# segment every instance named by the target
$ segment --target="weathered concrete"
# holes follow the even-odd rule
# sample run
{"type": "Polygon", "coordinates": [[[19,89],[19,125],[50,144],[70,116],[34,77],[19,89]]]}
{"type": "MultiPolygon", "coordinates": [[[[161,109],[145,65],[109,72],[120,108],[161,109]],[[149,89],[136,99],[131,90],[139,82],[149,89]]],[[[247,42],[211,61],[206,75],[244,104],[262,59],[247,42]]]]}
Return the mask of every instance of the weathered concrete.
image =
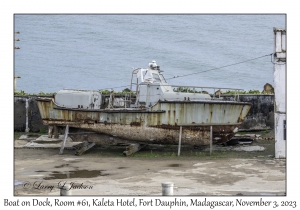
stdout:
{"type": "Polygon", "coordinates": [[[14,131],[24,132],[26,128],[26,99],[28,99],[28,127],[30,132],[38,132],[42,130],[48,131],[48,126],[43,125],[37,105],[36,100],[37,96],[15,96],[14,99],[14,131]]]}
{"type": "MultiPolygon", "coordinates": [[[[243,123],[241,124],[240,129],[251,130],[257,130],[261,129],[261,130],[270,128],[270,129],[274,128],[274,95],[272,94],[263,94],[259,95],[240,95],[239,98],[241,102],[247,102],[252,104],[251,108],[246,117],[243,123]]],[[[220,96],[222,97],[226,100],[231,100],[235,97],[233,96],[224,95],[220,96]]]]}
{"type": "Polygon", "coordinates": [[[72,182],[78,185],[82,184],[88,188],[72,189],[72,195],[95,195],[112,196],[116,195],[137,196],[162,196],[161,182],[174,182],[174,196],[215,196],[228,195],[232,196],[241,195],[254,195],[258,196],[267,195],[285,195],[286,191],[286,164],[285,160],[278,160],[271,158],[261,157],[243,158],[201,158],[197,157],[175,158],[147,158],[109,157],[102,155],[98,152],[92,152],[85,155],[80,158],[76,158],[72,151],[68,150],[63,156],[59,155],[57,150],[15,149],[14,164],[14,179],[15,183],[14,192],[15,196],[39,195],[40,196],[57,196],[61,193],[57,183],[65,183],[69,184],[72,182]],[[24,182],[40,184],[40,188],[36,187],[24,188],[23,185],[24,182]],[[89,171],[98,170],[98,174],[92,177],[85,176],[89,171]],[[80,174],[74,174],[77,172],[83,172],[80,174]],[[68,174],[73,176],[67,178],[68,174]],[[53,185],[53,189],[49,188],[53,185]]]}
{"type": "MultiPolygon", "coordinates": [[[[47,135],[37,136],[32,136],[32,134],[28,135],[22,135],[19,139],[14,141],[14,144],[15,148],[37,148],[41,149],[45,148],[52,149],[57,149],[61,148],[62,142],[64,140],[64,136],[62,135],[61,135],[57,138],[48,138],[47,135]]],[[[68,149],[74,149],[73,147],[78,145],[82,142],[73,142],[71,138],[67,137],[66,142],[65,148],[68,149]]]]}
{"type": "Polygon", "coordinates": [[[26,99],[22,97],[15,97],[14,100],[14,130],[17,131],[25,131],[26,123],[26,110],[25,106],[26,102],[26,99]]]}

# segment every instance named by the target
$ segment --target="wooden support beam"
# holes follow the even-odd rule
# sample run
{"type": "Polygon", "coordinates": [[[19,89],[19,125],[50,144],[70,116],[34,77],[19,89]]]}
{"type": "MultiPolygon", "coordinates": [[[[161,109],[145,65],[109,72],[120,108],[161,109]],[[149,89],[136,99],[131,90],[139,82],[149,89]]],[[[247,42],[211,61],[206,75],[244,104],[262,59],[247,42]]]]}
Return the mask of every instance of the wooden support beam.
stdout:
{"type": "Polygon", "coordinates": [[[211,125],[210,127],[210,155],[212,155],[212,145],[213,137],[213,133],[212,130],[213,132],[213,128],[211,125]]]}
{"type": "Polygon", "coordinates": [[[53,125],[49,125],[48,128],[48,138],[52,138],[53,132],[53,125]]]}
{"type": "Polygon", "coordinates": [[[69,129],[69,125],[66,125],[65,133],[63,142],[62,143],[62,144],[59,154],[63,154],[63,152],[65,145],[68,135],[69,129]]]}
{"type": "Polygon", "coordinates": [[[56,124],[55,126],[54,124],[53,129],[54,138],[59,138],[58,130],[58,126],[56,124]]]}
{"type": "Polygon", "coordinates": [[[96,144],[93,142],[89,143],[88,141],[85,141],[83,142],[81,147],[75,151],[75,155],[79,155],[79,156],[81,155],[88,150],[94,146],[96,144]]]}
{"type": "Polygon", "coordinates": [[[126,147],[126,149],[123,153],[124,156],[129,156],[137,152],[143,148],[147,146],[147,144],[140,144],[136,143],[138,144],[130,144],[130,145],[126,147]]]}

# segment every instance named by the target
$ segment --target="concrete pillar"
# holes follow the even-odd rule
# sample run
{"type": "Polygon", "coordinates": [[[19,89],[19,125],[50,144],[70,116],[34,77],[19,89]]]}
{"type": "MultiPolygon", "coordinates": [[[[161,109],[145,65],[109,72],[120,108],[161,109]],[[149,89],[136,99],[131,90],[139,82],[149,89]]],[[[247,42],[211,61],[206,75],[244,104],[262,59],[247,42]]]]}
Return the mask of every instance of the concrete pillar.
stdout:
{"type": "Polygon", "coordinates": [[[72,195],[71,189],[70,191],[71,185],[70,184],[66,184],[60,188],[60,196],[68,196],[72,195]]]}
{"type": "Polygon", "coordinates": [[[274,124],[275,134],[275,158],[286,158],[286,99],[286,39],[286,30],[284,29],[274,28],[274,91],[275,95],[274,114],[274,120],[275,126],[274,124]]]}
{"type": "Polygon", "coordinates": [[[166,182],[162,183],[162,196],[169,196],[173,195],[173,188],[174,184],[171,182],[166,182]]]}

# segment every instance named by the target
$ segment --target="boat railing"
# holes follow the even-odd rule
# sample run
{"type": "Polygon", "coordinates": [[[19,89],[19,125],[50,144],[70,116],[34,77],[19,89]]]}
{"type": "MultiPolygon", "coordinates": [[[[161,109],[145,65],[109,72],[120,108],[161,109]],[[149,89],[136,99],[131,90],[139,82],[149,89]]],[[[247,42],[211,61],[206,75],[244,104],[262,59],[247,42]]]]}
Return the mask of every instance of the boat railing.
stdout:
{"type": "Polygon", "coordinates": [[[203,94],[207,94],[211,95],[212,99],[221,99],[222,91],[229,91],[227,90],[234,92],[234,101],[238,101],[239,99],[240,90],[241,91],[243,91],[243,89],[233,88],[216,87],[200,86],[194,86],[180,85],[162,84],[156,84],[152,83],[151,86],[171,86],[174,92],[193,93],[203,94]],[[208,88],[209,90],[213,90],[213,93],[210,93],[208,90],[207,92],[208,88]],[[178,89],[175,89],[176,88],[178,89]]]}
{"type": "Polygon", "coordinates": [[[139,83],[137,75],[139,71],[142,68],[137,68],[132,71],[131,81],[130,88],[130,94],[129,98],[130,104],[134,104],[137,96],[138,91],[139,83]],[[135,95],[135,97],[133,97],[133,92],[135,95]],[[135,90],[133,89],[134,87],[135,85],[135,90]],[[134,78],[135,76],[135,80],[134,78]]]}
{"type": "Polygon", "coordinates": [[[67,88],[62,89],[65,90],[70,90],[74,91],[87,92],[99,92],[99,90],[93,90],[81,89],[77,89],[67,88]]]}
{"type": "MultiPolygon", "coordinates": [[[[151,83],[152,86],[167,86],[172,87],[174,92],[180,92],[199,93],[203,93],[210,94],[212,98],[212,100],[221,100],[221,97],[222,91],[226,91],[230,90],[230,91],[234,92],[234,101],[239,101],[239,95],[240,91],[243,91],[243,89],[233,88],[215,87],[199,86],[179,85],[163,84],[159,84],[151,83]],[[213,93],[211,93],[207,92],[207,89],[212,90],[213,90],[213,93]],[[173,88],[177,88],[176,90],[173,88]]],[[[137,91],[139,90],[140,82],[138,79],[137,75],[140,69],[143,69],[141,68],[137,68],[132,71],[132,72],[129,101],[132,101],[129,103],[135,103],[135,101],[138,97],[139,92],[137,91]]]]}
{"type": "MultiPolygon", "coordinates": [[[[210,94],[212,97],[212,99],[219,99],[221,98],[221,94],[223,94],[222,90],[223,91],[229,91],[227,90],[234,92],[234,99],[235,101],[239,100],[239,95],[240,91],[243,91],[243,89],[233,88],[216,87],[200,86],[195,86],[177,85],[167,85],[172,87],[174,92],[182,92],[206,94],[210,94]],[[213,90],[213,93],[209,93],[208,89],[211,90],[213,90]],[[173,89],[176,87],[178,89],[173,89]]],[[[161,85],[159,86],[163,86],[165,85],[161,85]]]]}

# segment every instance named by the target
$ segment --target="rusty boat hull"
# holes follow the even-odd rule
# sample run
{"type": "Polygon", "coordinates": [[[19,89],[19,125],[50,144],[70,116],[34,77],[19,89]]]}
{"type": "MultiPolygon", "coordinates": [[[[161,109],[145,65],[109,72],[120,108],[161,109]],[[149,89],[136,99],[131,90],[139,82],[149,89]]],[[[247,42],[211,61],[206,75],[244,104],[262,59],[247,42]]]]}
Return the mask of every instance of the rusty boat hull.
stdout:
{"type": "Polygon", "coordinates": [[[251,107],[251,104],[242,102],[232,101],[159,101],[154,105],[147,109],[137,108],[99,109],[68,108],[56,106],[53,98],[38,98],[37,103],[43,123],[50,126],[64,126],[69,125],[69,127],[77,128],[117,137],[128,140],[147,143],[176,144],[178,143],[180,128],[182,125],[182,133],[181,144],[186,144],[198,146],[209,145],[210,141],[210,131],[211,125],[213,132],[213,144],[219,144],[229,141],[234,135],[234,131],[244,120],[251,107]]]}

